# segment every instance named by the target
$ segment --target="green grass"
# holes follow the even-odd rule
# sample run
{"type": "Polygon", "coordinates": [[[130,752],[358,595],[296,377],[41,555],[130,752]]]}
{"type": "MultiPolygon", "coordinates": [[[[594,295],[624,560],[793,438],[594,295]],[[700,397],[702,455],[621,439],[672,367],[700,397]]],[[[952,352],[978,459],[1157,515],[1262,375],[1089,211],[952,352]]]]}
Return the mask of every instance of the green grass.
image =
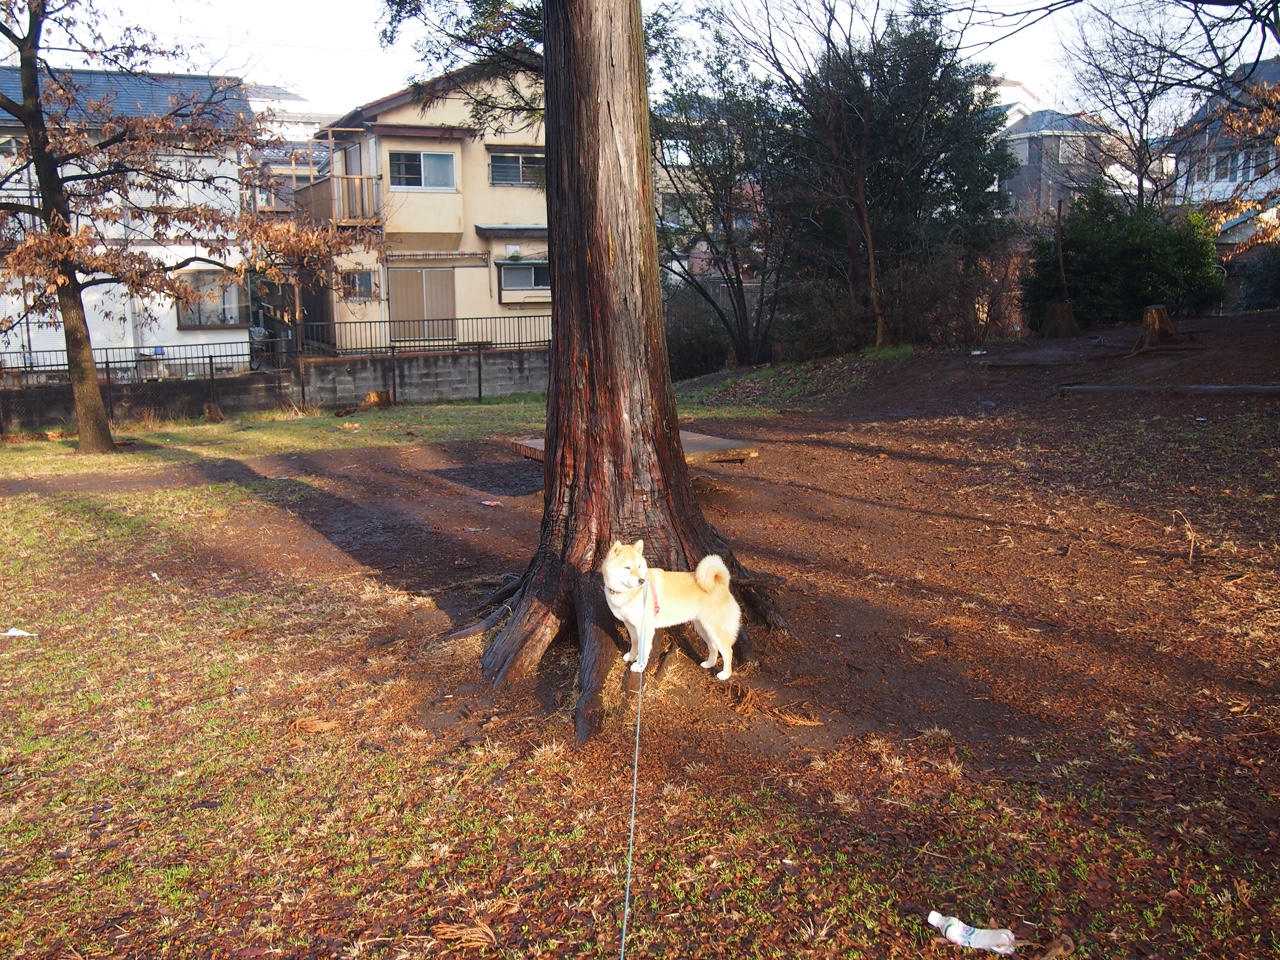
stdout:
{"type": "MultiPolygon", "coordinates": [[[[154,426],[125,457],[73,458],[59,442],[5,447],[3,475],[71,478],[8,496],[0,513],[2,623],[40,634],[0,639],[0,955],[8,957],[219,956],[258,946],[277,956],[616,956],[628,840],[630,725],[618,722],[586,747],[556,742],[570,730],[563,713],[547,716],[521,692],[484,706],[515,721],[468,741],[423,727],[423,699],[476,682],[475,647],[429,644],[420,636],[386,650],[370,643],[401,624],[397,611],[436,615],[429,599],[390,591],[370,576],[261,578],[215,551],[233,518],[243,533],[315,493],[301,480],[162,486],[137,492],[97,492],[78,482],[85,461],[106,476],[185,458],[258,456],[370,444],[445,442],[538,432],[540,400],[517,402],[376,411],[358,417],[154,426]],[[296,724],[307,717],[334,721],[336,728],[310,734],[296,724]],[[464,947],[488,928],[497,945],[464,947]]],[[[712,763],[688,763],[689,732],[665,728],[660,698],[647,724],[629,947],[638,956],[915,958],[940,954],[920,913],[943,906],[973,922],[1011,924],[1025,937],[1070,931],[1080,956],[1276,957],[1274,907],[1280,886],[1248,838],[1271,826],[1237,818],[1268,803],[1263,785],[1226,775],[1188,790],[1184,768],[1137,749],[1110,764],[1117,776],[1097,780],[1065,736],[1035,741],[1045,775],[1036,783],[1009,782],[942,771],[945,760],[989,747],[957,737],[858,739],[793,757],[755,756],[700,730],[712,763]]],[[[1153,426],[1141,444],[1180,445],[1210,458],[1221,441],[1193,426],[1153,426]]],[[[1263,459],[1275,457],[1265,421],[1242,420],[1263,459]]],[[[1018,424],[985,425],[1010,454],[1018,424]]],[[[1123,482],[1129,468],[1107,463],[1102,481],[1123,482]]],[[[1107,439],[1090,433],[1068,437],[1068,447],[1107,439]]]]}
{"type": "Polygon", "coordinates": [[[330,414],[296,415],[284,413],[240,416],[214,425],[202,421],[118,424],[113,434],[126,452],[123,456],[78,456],[72,439],[25,440],[0,447],[0,478],[38,478],[108,470],[121,473],[155,471],[177,463],[193,463],[209,458],[239,459],[368,447],[468,441],[541,434],[545,421],[545,398],[536,394],[484,401],[426,406],[405,406],[338,417],[330,414]]]}

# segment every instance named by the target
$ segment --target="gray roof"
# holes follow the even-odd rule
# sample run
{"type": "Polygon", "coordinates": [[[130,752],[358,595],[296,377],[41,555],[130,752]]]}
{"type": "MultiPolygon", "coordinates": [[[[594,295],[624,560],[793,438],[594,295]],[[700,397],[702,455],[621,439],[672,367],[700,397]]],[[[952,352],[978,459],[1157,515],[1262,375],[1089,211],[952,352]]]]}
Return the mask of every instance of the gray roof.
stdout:
{"type": "Polygon", "coordinates": [[[1099,134],[1107,133],[1107,128],[1097,121],[1082,114],[1066,114],[1053,110],[1039,110],[1009,126],[1002,134],[1006,137],[1025,135],[1099,134]]]}
{"type": "MultiPolygon", "coordinates": [[[[1226,105],[1222,97],[1214,97],[1202,104],[1180,132],[1179,152],[1189,149],[1203,149],[1203,142],[1189,140],[1191,134],[1200,135],[1209,140],[1223,137],[1224,127],[1218,113],[1226,105]]],[[[1232,77],[1233,92],[1237,97],[1246,92],[1245,84],[1280,86],[1280,57],[1274,57],[1244,66],[1236,70],[1232,77]]],[[[1248,145],[1248,138],[1225,138],[1240,145],[1248,145]]],[[[1272,138],[1264,133],[1257,140],[1258,144],[1266,143],[1272,138]]]]}
{"type": "MultiPolygon", "coordinates": [[[[74,84],[78,89],[69,118],[75,122],[91,119],[81,105],[99,102],[106,104],[105,112],[118,117],[162,116],[185,104],[208,103],[230,120],[235,116],[252,116],[244,87],[238,78],[208,75],[126,73],[101,70],[50,68],[41,75],[41,87],[46,95],[53,82],[74,84]]],[[[0,66],[0,94],[20,102],[22,95],[19,68],[11,66],[0,66]]],[[[95,117],[101,117],[103,111],[94,111],[95,117]]]]}

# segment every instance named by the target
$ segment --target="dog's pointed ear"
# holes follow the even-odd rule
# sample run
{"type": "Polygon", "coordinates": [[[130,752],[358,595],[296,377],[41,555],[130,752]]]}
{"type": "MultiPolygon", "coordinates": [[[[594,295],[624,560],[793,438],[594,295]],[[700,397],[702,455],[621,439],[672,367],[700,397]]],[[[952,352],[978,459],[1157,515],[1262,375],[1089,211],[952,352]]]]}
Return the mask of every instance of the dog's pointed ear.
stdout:
{"type": "Polygon", "coordinates": [[[634,545],[634,549],[639,553],[643,554],[644,543],[642,539],[638,539],[634,545]]]}
{"type": "Polygon", "coordinates": [[[615,554],[619,552],[622,548],[622,544],[620,540],[615,540],[612,545],[610,549],[610,554],[615,554]]]}

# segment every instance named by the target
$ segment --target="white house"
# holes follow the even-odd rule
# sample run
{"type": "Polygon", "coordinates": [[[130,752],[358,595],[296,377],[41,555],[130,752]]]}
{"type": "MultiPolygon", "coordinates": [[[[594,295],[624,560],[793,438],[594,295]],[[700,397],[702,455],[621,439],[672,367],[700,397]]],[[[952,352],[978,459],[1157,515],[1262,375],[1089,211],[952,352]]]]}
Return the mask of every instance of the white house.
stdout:
{"type": "MultiPolygon", "coordinates": [[[[102,356],[133,357],[147,361],[149,372],[181,375],[183,355],[206,357],[221,352],[212,345],[247,344],[251,321],[249,292],[241,285],[224,286],[226,273],[212,264],[192,265],[182,271],[195,289],[208,291],[211,300],[184,307],[155,299],[145,302],[130,296],[117,284],[90,286],[83,292],[92,345],[102,356]]],[[[63,73],[78,90],[62,128],[83,127],[91,137],[100,137],[105,118],[161,117],[178,104],[217,93],[224,108],[244,117],[252,111],[236,79],[216,76],[167,74],[134,75],[110,71],[73,69],[63,73]]],[[[93,216],[93,228],[104,243],[156,256],[169,264],[208,253],[201,243],[155,236],[150,217],[132,214],[130,206],[145,207],[151,198],[139,191],[110,201],[125,212],[118,220],[93,216]]],[[[20,297],[0,297],[0,353],[5,367],[16,367],[15,356],[40,356],[41,365],[57,365],[53,358],[66,348],[58,318],[28,316],[20,297]]],[[[226,189],[188,185],[186,199],[235,214],[243,203],[239,185],[240,158],[230,149],[210,156],[186,156],[184,162],[197,164],[203,172],[216,173],[226,189]]],[[[0,174],[13,173],[0,189],[0,196],[30,200],[36,196],[30,169],[18,169],[26,133],[13,117],[0,113],[0,174]]],[[[22,97],[17,67],[0,66],[0,92],[20,102],[22,97]]],[[[77,211],[77,218],[92,217],[91,212],[77,211]]]]}

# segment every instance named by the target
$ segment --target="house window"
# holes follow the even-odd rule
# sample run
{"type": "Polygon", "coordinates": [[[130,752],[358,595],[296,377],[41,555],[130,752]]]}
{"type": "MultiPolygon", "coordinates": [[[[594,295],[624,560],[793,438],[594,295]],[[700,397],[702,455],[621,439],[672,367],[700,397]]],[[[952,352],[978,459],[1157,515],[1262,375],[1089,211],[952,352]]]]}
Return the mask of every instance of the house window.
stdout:
{"type": "Polygon", "coordinates": [[[1209,154],[1205,153],[1200,155],[1195,164],[1195,179],[1201,181],[1207,182],[1210,178],[1211,166],[1211,159],[1209,154]]]}
{"type": "Polygon", "coordinates": [[[351,301],[362,301],[373,300],[377,298],[377,287],[374,280],[373,271],[369,270],[343,272],[341,276],[343,299],[351,301]]]}
{"type": "Polygon", "coordinates": [[[661,196],[661,211],[660,218],[663,223],[670,226],[680,226],[687,225],[687,212],[678,194],[666,193],[661,196]]]}
{"type": "Polygon", "coordinates": [[[1236,173],[1236,158],[1235,154],[1223,153],[1217,155],[1215,164],[1214,179],[1218,181],[1230,181],[1234,182],[1236,173]]]}
{"type": "Polygon", "coordinates": [[[537,186],[545,184],[545,157],[541,155],[522,155],[495,154],[490,157],[490,181],[492,185],[537,186]]]}
{"type": "Polygon", "coordinates": [[[1076,136],[1065,136],[1059,138],[1059,161],[1064,164],[1079,164],[1085,160],[1087,151],[1087,144],[1085,138],[1076,136]]]}
{"type": "Polygon", "coordinates": [[[441,190],[451,190],[455,189],[454,158],[453,153],[434,153],[402,152],[391,151],[390,156],[390,183],[391,187],[419,188],[441,190]]]}
{"type": "Polygon", "coordinates": [[[195,327],[202,328],[242,325],[248,325],[248,302],[247,293],[243,287],[231,282],[231,277],[226,271],[209,270],[185,273],[180,276],[197,295],[190,303],[178,303],[178,326],[189,328],[195,327]]]}
{"type": "Polygon", "coordinates": [[[501,269],[501,282],[503,290],[550,290],[551,286],[549,264],[543,263],[527,263],[518,265],[503,265],[501,269]]]}
{"type": "Polygon", "coordinates": [[[1268,175],[1273,170],[1272,159],[1272,151],[1268,149],[1254,151],[1253,158],[1253,173],[1255,177],[1260,178],[1268,175]]]}

